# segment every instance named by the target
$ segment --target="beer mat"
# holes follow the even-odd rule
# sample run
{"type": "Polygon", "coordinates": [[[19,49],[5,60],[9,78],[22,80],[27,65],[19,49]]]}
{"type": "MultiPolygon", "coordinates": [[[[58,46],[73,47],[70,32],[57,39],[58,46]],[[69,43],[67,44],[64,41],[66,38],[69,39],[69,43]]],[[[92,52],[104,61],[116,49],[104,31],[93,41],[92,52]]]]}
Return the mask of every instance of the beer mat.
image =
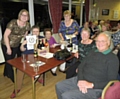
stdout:
{"type": "Polygon", "coordinates": [[[77,53],[79,51],[77,50],[72,50],[72,53],[77,53]]]}
{"type": "Polygon", "coordinates": [[[36,65],[40,67],[41,66],[45,64],[45,63],[46,62],[38,61],[35,63],[30,64],[31,67],[34,67],[36,65]]]}
{"type": "Polygon", "coordinates": [[[43,57],[48,59],[53,57],[53,53],[49,53],[51,52],[47,53],[42,53],[38,55],[42,57],[43,57]]]}
{"type": "Polygon", "coordinates": [[[56,43],[54,44],[55,48],[56,46],[60,46],[60,44],[56,43]]]}

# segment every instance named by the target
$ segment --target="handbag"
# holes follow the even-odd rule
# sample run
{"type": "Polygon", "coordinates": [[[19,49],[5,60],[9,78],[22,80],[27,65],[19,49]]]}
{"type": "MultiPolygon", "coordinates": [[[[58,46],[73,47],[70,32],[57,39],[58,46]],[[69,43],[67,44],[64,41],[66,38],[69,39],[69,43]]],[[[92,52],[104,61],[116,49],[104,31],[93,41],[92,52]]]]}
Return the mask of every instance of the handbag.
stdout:
{"type": "Polygon", "coordinates": [[[57,59],[58,60],[65,60],[71,56],[71,54],[67,49],[63,49],[63,50],[58,51],[54,53],[53,57],[57,59]]]}

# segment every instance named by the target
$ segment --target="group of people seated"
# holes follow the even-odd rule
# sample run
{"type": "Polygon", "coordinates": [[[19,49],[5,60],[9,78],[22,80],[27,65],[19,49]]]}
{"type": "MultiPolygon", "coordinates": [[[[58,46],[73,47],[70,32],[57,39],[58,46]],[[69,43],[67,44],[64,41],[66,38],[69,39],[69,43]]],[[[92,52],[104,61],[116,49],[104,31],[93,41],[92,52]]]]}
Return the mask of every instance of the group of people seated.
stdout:
{"type": "MultiPolygon", "coordinates": [[[[119,37],[120,29],[120,21],[118,21],[118,29],[116,33],[113,33],[109,31],[110,26],[109,23],[104,23],[106,22],[101,21],[99,26],[97,22],[93,22],[90,26],[88,22],[85,22],[84,26],[80,28],[76,20],[72,19],[71,18],[71,11],[67,10],[63,12],[64,20],[61,21],[60,26],[58,32],[61,41],[66,41],[67,39],[66,35],[72,35],[72,43],[78,45],[78,52],[73,55],[75,56],[71,59],[72,61],[70,62],[66,62],[60,65],[60,71],[65,72],[66,74],[66,80],[57,83],[55,87],[56,87],[56,91],[58,99],[98,99],[101,95],[102,90],[106,85],[109,81],[118,79],[119,61],[117,55],[116,55],[112,52],[114,48],[114,47],[118,45],[120,41],[120,35],[119,37]]],[[[30,50],[27,48],[27,44],[26,37],[27,36],[29,31],[39,39],[41,38],[45,38],[48,42],[50,47],[55,48],[54,44],[58,43],[55,40],[52,36],[52,30],[49,28],[44,29],[44,36],[41,36],[39,27],[35,25],[31,27],[29,21],[28,23],[29,18],[29,14],[27,10],[23,9],[19,12],[18,17],[18,19],[11,20],[8,24],[4,34],[4,36],[2,40],[2,47],[4,56],[6,61],[15,58],[16,54],[18,58],[21,54],[32,54],[34,51],[34,49],[30,50]],[[24,38],[24,42],[20,43],[22,38],[24,38]]],[[[11,79],[13,83],[14,82],[14,78],[12,66],[6,62],[5,61],[4,75],[11,79]]],[[[21,70],[17,70],[17,93],[21,91],[24,74],[21,70]]],[[[56,77],[57,73],[56,75],[57,65],[55,68],[51,69],[52,74],[56,77]]],[[[38,82],[43,83],[42,74],[41,74],[39,80],[38,78],[38,82]]],[[[14,98],[16,97],[15,92],[14,90],[11,96],[9,97],[14,98]]],[[[119,50],[118,53],[120,53],[119,50]]]]}
{"type": "MultiPolygon", "coordinates": [[[[56,86],[56,91],[58,99],[97,99],[101,97],[101,94],[103,89],[109,81],[114,80],[116,80],[118,76],[119,62],[119,61],[116,55],[112,53],[111,49],[109,48],[111,40],[111,39],[108,35],[103,32],[98,35],[95,41],[96,41],[96,49],[94,49],[88,53],[85,58],[80,62],[82,63],[76,63],[78,66],[77,75],[70,78],[57,83],[56,86]]],[[[75,66],[74,64],[73,66],[75,66]]]]}
{"type": "Polygon", "coordinates": [[[119,55],[119,48],[117,45],[119,45],[119,41],[120,25],[120,21],[117,22],[118,27],[117,25],[118,30],[115,32],[114,33],[109,30],[110,26],[108,23],[104,23],[104,21],[101,21],[99,26],[96,25],[96,29],[95,31],[95,27],[90,28],[88,22],[86,22],[82,28],[79,33],[80,33],[81,37],[78,37],[81,39],[78,44],[78,53],[75,53],[75,58],[78,58],[71,64],[69,64],[69,68],[67,68],[66,73],[66,80],[61,81],[56,84],[56,91],[58,99],[97,99],[101,97],[101,94],[103,89],[109,81],[118,79],[119,75],[120,77],[119,68],[120,68],[119,63],[119,59],[118,61],[119,55]],[[118,57],[113,52],[116,46],[117,46],[118,53],[118,57]],[[91,31],[92,29],[92,32],[94,28],[94,35],[91,31]],[[114,67],[116,69],[113,71],[114,67]]]}

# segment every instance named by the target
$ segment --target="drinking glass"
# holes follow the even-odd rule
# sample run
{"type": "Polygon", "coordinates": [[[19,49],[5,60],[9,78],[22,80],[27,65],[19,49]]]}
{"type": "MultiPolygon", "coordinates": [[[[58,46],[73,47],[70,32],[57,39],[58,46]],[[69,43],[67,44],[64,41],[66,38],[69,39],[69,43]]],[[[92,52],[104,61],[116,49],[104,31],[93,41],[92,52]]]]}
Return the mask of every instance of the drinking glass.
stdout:
{"type": "Polygon", "coordinates": [[[33,67],[34,72],[37,74],[39,70],[39,64],[35,63],[35,65],[33,67]]]}
{"type": "Polygon", "coordinates": [[[27,63],[23,62],[23,69],[26,69],[26,64],[27,63]]]}
{"type": "Polygon", "coordinates": [[[22,57],[22,62],[25,62],[26,60],[26,55],[24,54],[22,54],[21,59],[22,57]]]}

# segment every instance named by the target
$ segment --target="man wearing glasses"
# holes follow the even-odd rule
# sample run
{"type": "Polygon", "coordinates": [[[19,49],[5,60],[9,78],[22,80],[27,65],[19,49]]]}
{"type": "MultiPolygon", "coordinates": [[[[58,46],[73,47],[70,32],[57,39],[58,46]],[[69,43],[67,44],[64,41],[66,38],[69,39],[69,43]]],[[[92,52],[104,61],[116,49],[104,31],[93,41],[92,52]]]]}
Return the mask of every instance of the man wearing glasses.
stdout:
{"type": "Polygon", "coordinates": [[[100,33],[96,39],[96,44],[97,50],[91,51],[84,59],[81,63],[78,68],[78,74],[77,76],[63,81],[56,84],[56,91],[58,99],[98,99],[101,95],[103,89],[107,84],[108,82],[112,80],[116,80],[118,75],[119,63],[118,59],[116,55],[112,53],[111,49],[109,49],[111,39],[108,35],[104,33],[100,33]]]}

